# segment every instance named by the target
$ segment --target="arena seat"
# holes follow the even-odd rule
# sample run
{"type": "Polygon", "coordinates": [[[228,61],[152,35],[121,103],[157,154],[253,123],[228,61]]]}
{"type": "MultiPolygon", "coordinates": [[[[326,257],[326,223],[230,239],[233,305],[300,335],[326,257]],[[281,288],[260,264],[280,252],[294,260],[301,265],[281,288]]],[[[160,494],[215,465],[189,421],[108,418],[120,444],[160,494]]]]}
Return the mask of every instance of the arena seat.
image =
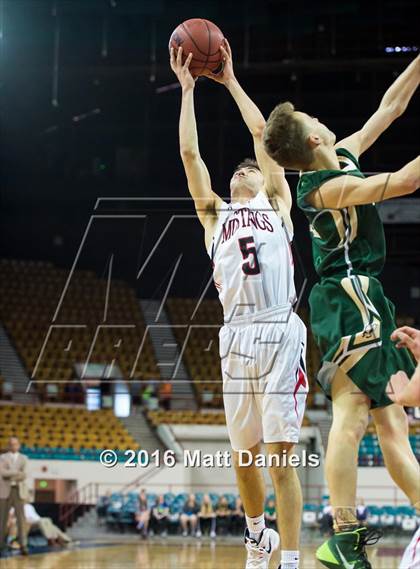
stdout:
{"type": "MultiPolygon", "coordinates": [[[[404,532],[411,533],[417,528],[415,507],[405,506],[367,504],[368,511],[367,526],[373,528],[377,528],[398,533],[404,532]]],[[[133,526],[138,503],[138,495],[132,492],[128,494],[115,493],[110,496],[110,502],[107,508],[106,521],[109,525],[133,526]]],[[[168,492],[163,495],[170,512],[170,533],[177,533],[179,529],[179,516],[189,495],[187,492],[177,493],[168,492]]],[[[323,506],[318,503],[303,503],[302,521],[304,528],[318,531],[319,521],[323,506]]],[[[230,508],[234,508],[237,495],[232,493],[219,493],[211,490],[207,492],[199,491],[194,494],[199,506],[206,492],[209,496],[214,508],[222,496],[226,497],[230,508]]],[[[147,493],[148,508],[152,508],[156,501],[158,495],[154,493],[147,493]]],[[[273,494],[266,496],[266,502],[275,498],[273,494]]]]}
{"type": "MultiPolygon", "coordinates": [[[[174,411],[155,410],[151,411],[148,411],[147,416],[152,425],[156,427],[160,424],[183,424],[206,425],[224,425],[226,421],[224,412],[211,411],[207,412],[203,410],[199,411],[174,411]]],[[[307,417],[304,417],[302,425],[310,427],[311,423],[307,417]]]]}
{"type": "Polygon", "coordinates": [[[6,448],[9,437],[13,435],[18,436],[22,444],[22,452],[33,458],[75,459],[80,460],[89,459],[98,461],[101,450],[110,448],[121,451],[120,456],[127,449],[139,450],[139,446],[111,410],[89,411],[81,407],[18,405],[0,405],[0,448],[6,448]]]}
{"type": "MultiPolygon", "coordinates": [[[[364,466],[368,467],[377,466],[384,466],[384,460],[380,446],[374,423],[370,423],[367,429],[367,431],[361,442],[359,449],[359,466],[364,466]]],[[[409,431],[409,440],[412,448],[418,460],[420,459],[420,421],[410,424],[409,431]]]]}
{"type": "Polygon", "coordinates": [[[147,415],[149,420],[153,426],[157,426],[160,424],[175,424],[216,425],[225,424],[225,417],[224,412],[214,412],[192,411],[169,411],[157,410],[155,411],[149,411],[147,415]]]}
{"type": "Polygon", "coordinates": [[[302,516],[302,520],[303,526],[309,528],[317,526],[317,521],[319,512],[319,508],[317,506],[310,504],[304,504],[302,516]]]}
{"type": "Polygon", "coordinates": [[[74,364],[85,363],[90,353],[89,363],[118,364],[124,378],[129,379],[140,345],[142,350],[134,372],[135,379],[158,379],[160,375],[150,337],[145,334],[146,327],[135,291],[121,281],[112,280],[108,298],[106,280],[97,278],[91,271],[75,271],[63,298],[61,298],[68,276],[68,270],[59,269],[50,263],[27,261],[4,260],[0,261],[0,308],[1,320],[30,376],[39,359],[34,383],[45,400],[73,399],[70,381],[75,377],[74,364]],[[105,302],[107,298],[107,317],[104,323],[105,302]],[[61,301],[57,317],[53,323],[53,317],[61,301]],[[95,343],[90,354],[92,342],[95,337],[95,343]],[[39,357],[45,341],[45,349],[39,357]]]}
{"type": "Polygon", "coordinates": [[[171,298],[167,300],[166,307],[172,324],[177,325],[173,330],[179,345],[183,347],[183,359],[194,385],[200,406],[218,408],[222,407],[222,379],[221,375],[218,336],[220,326],[223,321],[223,316],[220,303],[216,300],[207,299],[202,301],[197,307],[197,301],[192,299],[171,298]]]}

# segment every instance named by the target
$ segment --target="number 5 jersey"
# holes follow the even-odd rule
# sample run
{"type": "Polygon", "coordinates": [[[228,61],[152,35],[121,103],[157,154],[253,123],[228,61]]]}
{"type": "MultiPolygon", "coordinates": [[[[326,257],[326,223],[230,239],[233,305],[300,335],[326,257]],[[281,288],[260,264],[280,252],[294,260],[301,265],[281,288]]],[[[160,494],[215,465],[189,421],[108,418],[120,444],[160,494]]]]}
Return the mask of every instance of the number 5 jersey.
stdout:
{"type": "Polygon", "coordinates": [[[244,204],[236,203],[228,204],[224,202],[220,210],[212,242],[208,250],[213,263],[213,278],[223,307],[225,323],[233,317],[251,314],[277,306],[294,305],[296,298],[293,259],[290,245],[292,238],[281,217],[277,215],[265,193],[261,192],[244,204]]]}

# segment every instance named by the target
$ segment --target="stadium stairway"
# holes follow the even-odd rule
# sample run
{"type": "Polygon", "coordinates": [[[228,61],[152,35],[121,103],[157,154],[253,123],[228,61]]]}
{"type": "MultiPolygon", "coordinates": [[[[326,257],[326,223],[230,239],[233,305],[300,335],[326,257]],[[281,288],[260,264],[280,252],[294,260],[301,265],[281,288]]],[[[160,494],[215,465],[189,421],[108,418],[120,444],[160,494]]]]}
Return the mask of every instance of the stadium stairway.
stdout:
{"type": "Polygon", "coordinates": [[[75,541],[80,541],[96,539],[99,537],[106,537],[106,529],[98,526],[98,516],[95,508],[92,508],[77,519],[77,521],[70,527],[66,529],[66,533],[75,541]]]}
{"type": "Polygon", "coordinates": [[[149,425],[141,409],[133,406],[129,417],[124,418],[120,418],[120,420],[133,438],[138,442],[141,448],[146,450],[149,454],[158,449],[162,451],[166,450],[166,448],[149,425]]]}
{"type": "Polygon", "coordinates": [[[15,349],[12,344],[9,337],[2,324],[0,324],[0,372],[4,379],[14,385],[13,388],[12,400],[17,403],[24,404],[33,404],[37,402],[38,398],[34,391],[26,393],[27,386],[30,380],[23,365],[18,356],[15,349]]]}
{"type": "Polygon", "coordinates": [[[158,364],[162,378],[173,382],[171,410],[197,410],[197,405],[191,379],[188,374],[182,360],[180,362],[180,349],[173,333],[169,319],[164,308],[159,301],[147,300],[140,300],[140,304],[147,326],[150,326],[150,335],[158,364]],[[156,318],[160,309],[160,313],[157,321],[156,318]],[[176,378],[172,377],[176,371],[176,378]]]}

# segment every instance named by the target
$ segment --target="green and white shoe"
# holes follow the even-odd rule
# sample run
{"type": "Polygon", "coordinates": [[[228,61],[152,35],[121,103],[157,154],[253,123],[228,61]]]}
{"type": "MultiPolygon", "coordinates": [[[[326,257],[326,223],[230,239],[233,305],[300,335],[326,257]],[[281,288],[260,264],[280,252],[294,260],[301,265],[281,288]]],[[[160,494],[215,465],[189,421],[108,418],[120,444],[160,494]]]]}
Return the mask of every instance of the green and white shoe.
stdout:
{"type": "Polygon", "coordinates": [[[350,532],[341,532],[335,534],[317,549],[316,558],[325,566],[330,569],[373,569],[367,557],[365,549],[366,545],[374,545],[382,536],[382,532],[375,530],[370,530],[363,527],[350,532]]]}

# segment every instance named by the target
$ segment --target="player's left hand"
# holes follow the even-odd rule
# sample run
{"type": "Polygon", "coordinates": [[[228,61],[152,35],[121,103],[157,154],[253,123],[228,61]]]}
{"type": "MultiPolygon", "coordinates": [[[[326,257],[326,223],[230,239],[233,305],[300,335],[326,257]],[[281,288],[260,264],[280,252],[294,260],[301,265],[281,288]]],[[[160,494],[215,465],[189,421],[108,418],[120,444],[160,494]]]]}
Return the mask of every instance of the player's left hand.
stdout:
{"type": "Polygon", "coordinates": [[[194,89],[195,84],[195,80],[192,76],[189,68],[192,58],[192,53],[189,54],[184,63],[182,61],[182,47],[179,47],[176,53],[173,47],[170,47],[170,64],[173,71],[176,75],[180,83],[183,90],[194,89]]]}
{"type": "Polygon", "coordinates": [[[235,78],[233,67],[232,52],[229,44],[227,39],[225,37],[224,42],[225,43],[220,46],[220,50],[222,55],[223,61],[223,66],[222,70],[218,73],[213,73],[208,69],[204,74],[205,76],[215,81],[225,85],[231,80],[235,78]]]}
{"type": "Polygon", "coordinates": [[[404,371],[398,371],[397,373],[392,375],[390,380],[387,386],[386,393],[391,400],[395,403],[399,403],[401,394],[409,383],[409,379],[407,375],[404,371]]]}
{"type": "Polygon", "coordinates": [[[404,326],[397,329],[392,333],[391,338],[393,341],[397,342],[396,347],[399,348],[408,348],[411,352],[418,363],[420,363],[420,331],[408,326],[404,326]]]}

